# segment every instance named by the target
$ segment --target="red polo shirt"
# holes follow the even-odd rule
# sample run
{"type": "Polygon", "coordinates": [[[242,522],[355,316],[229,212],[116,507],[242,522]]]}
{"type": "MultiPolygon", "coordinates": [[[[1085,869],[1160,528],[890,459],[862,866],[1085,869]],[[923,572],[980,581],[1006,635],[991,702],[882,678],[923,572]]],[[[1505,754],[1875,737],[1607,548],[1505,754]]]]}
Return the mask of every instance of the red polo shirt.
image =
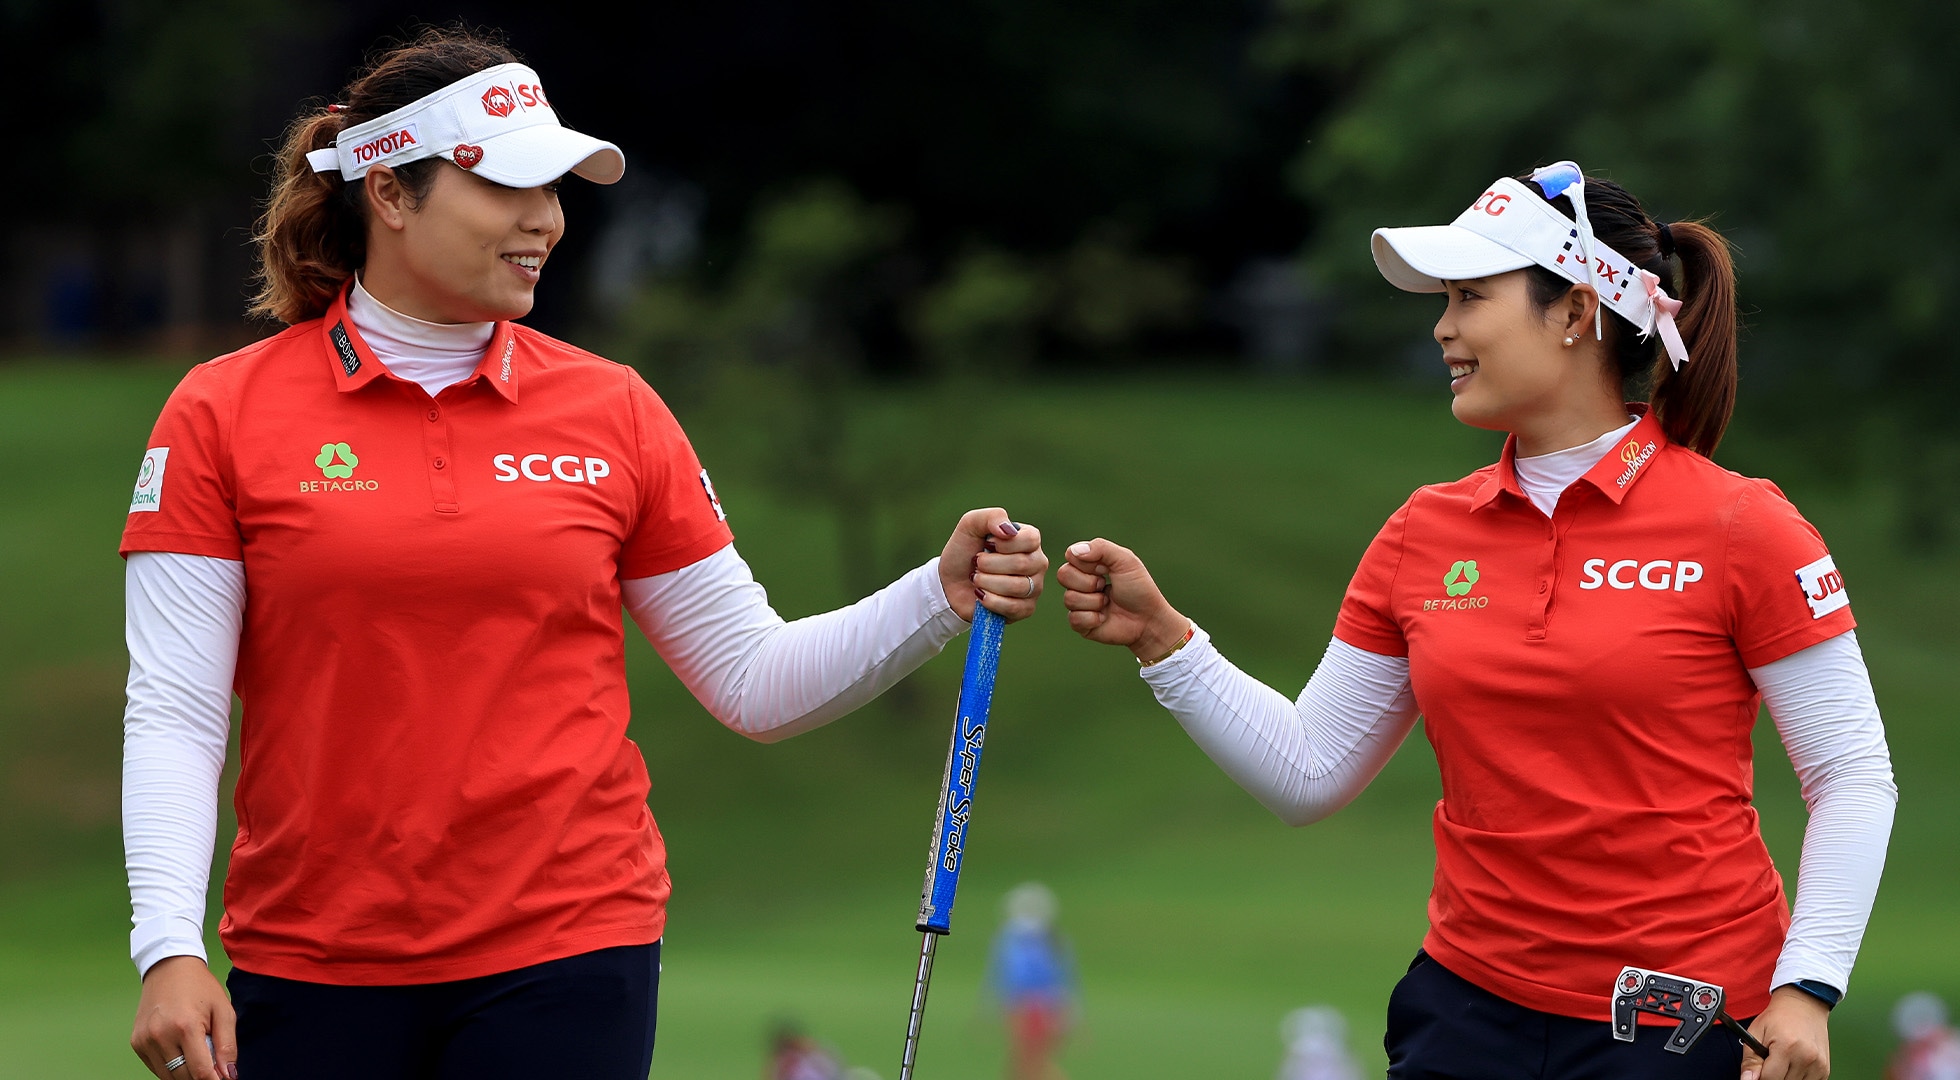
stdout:
{"type": "Polygon", "coordinates": [[[646,805],[649,781],[639,750],[629,739],[619,581],[683,568],[732,542],[696,456],[670,412],[636,372],[517,325],[499,323],[477,372],[435,397],[386,371],[348,320],[343,296],[325,316],[192,370],[169,399],[155,428],[121,551],[165,551],[243,560],[248,594],[235,687],[244,707],[237,819],[221,933],[234,964],[260,974],[337,984],[418,983],[470,978],[608,946],[650,943],[661,936],[669,887],[662,841],[646,805]]]}
{"type": "Polygon", "coordinates": [[[1497,463],[1456,482],[1422,488],[1387,522],[1362,559],[1339,615],[1335,636],[1363,650],[1409,658],[1413,690],[1440,765],[1443,793],[1432,820],[1438,858],[1424,948],[1446,967],[1494,993],[1535,1010],[1591,1019],[1609,1018],[1612,980],[1628,964],[1722,984],[1734,1016],[1762,1010],[1789,919],[1782,883],[1762,841],[1752,800],[1752,742],[1760,699],[1747,671],[1854,628],[1854,620],[1824,542],[1773,484],[1726,471],[1692,450],[1670,445],[1654,418],[1643,417],[1623,444],[1565,492],[1549,519],[1524,496],[1514,475],[1514,439],[1497,463]]]}

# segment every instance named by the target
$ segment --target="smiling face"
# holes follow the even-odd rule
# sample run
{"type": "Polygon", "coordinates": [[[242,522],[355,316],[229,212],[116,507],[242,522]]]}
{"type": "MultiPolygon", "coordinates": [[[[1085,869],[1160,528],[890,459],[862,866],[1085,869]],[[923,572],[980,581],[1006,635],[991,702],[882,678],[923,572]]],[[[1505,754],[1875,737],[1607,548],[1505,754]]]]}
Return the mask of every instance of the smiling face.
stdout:
{"type": "Polygon", "coordinates": [[[531,310],[542,267],[565,228],[555,183],[535,188],[508,188],[444,162],[425,197],[418,200],[407,197],[394,177],[379,177],[369,185],[369,250],[362,283],[382,302],[409,316],[443,324],[517,319],[531,310]]]}
{"type": "Polygon", "coordinates": [[[1591,333],[1591,290],[1579,285],[1567,299],[1541,309],[1530,297],[1526,271],[1521,270],[1479,279],[1445,282],[1448,303],[1433,331],[1450,371],[1454,416],[1470,426],[1519,433],[1522,438],[1570,412],[1576,403],[1595,408],[1602,397],[1618,409],[1618,392],[1606,378],[1591,333]]]}

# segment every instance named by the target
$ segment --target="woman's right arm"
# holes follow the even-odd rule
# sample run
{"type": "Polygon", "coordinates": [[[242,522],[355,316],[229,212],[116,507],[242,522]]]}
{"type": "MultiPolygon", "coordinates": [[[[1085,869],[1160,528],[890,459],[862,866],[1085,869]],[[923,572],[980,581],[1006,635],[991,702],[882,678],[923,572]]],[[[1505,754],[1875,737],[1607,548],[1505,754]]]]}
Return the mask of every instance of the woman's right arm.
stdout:
{"type": "Polygon", "coordinates": [[[1334,639],[1306,687],[1294,703],[1232,665],[1211,644],[1207,635],[1169,605],[1135,553],[1104,540],[1073,544],[1058,574],[1072,627],[1091,640],[1128,647],[1143,665],[1140,673],[1197,744],[1235,781],[1287,823],[1302,826],[1330,815],[1352,800],[1379,772],[1410,732],[1416,716],[1407,658],[1379,655],[1334,639]]]}
{"type": "Polygon", "coordinates": [[[126,863],[133,909],[131,953],[145,984],[131,1045],[154,1071],[179,1052],[188,1057],[192,1076],[213,1076],[204,1035],[214,1038],[217,1061],[236,1066],[231,1009],[207,966],[203,921],[216,834],[220,776],[228,739],[233,680],[245,601],[245,574],[242,562],[205,556],[139,551],[130,553],[126,568],[126,638],[131,660],[124,725],[123,814],[126,863]]]}
{"type": "Polygon", "coordinates": [[[1379,773],[1411,731],[1417,714],[1405,658],[1382,656],[1333,639],[1303,691],[1293,702],[1226,660],[1200,628],[1188,645],[1163,661],[1143,667],[1140,674],[1201,749],[1238,784],[1289,825],[1302,826],[1323,819],[1350,803],[1379,773]]]}

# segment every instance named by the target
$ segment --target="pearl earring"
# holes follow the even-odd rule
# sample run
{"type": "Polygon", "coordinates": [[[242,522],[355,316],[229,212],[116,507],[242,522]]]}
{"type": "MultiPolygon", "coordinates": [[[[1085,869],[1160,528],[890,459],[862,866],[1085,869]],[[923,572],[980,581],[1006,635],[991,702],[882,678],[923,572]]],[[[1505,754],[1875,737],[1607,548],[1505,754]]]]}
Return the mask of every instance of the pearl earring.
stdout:
{"type": "Polygon", "coordinates": [[[1575,344],[1575,337],[1568,336],[1563,339],[1564,346],[1569,347],[1575,344]]]}

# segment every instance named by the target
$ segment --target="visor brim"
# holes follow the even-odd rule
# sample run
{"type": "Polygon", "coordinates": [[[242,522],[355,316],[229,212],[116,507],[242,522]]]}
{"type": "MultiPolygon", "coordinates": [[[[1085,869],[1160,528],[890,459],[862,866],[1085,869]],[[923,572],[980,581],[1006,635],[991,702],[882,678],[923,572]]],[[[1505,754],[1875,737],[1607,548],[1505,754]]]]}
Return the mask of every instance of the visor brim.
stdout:
{"type": "Polygon", "coordinates": [[[624,155],[616,145],[555,124],[541,124],[503,134],[481,142],[482,160],[469,171],[502,185],[518,188],[538,187],[571,173],[599,184],[613,184],[623,177],[624,155]]]}
{"type": "Polygon", "coordinates": [[[1534,260],[1479,234],[1454,225],[1376,229],[1371,240],[1372,255],[1380,272],[1390,283],[1403,290],[1420,293],[1444,292],[1444,281],[1481,278],[1534,265],[1534,260]]]}

